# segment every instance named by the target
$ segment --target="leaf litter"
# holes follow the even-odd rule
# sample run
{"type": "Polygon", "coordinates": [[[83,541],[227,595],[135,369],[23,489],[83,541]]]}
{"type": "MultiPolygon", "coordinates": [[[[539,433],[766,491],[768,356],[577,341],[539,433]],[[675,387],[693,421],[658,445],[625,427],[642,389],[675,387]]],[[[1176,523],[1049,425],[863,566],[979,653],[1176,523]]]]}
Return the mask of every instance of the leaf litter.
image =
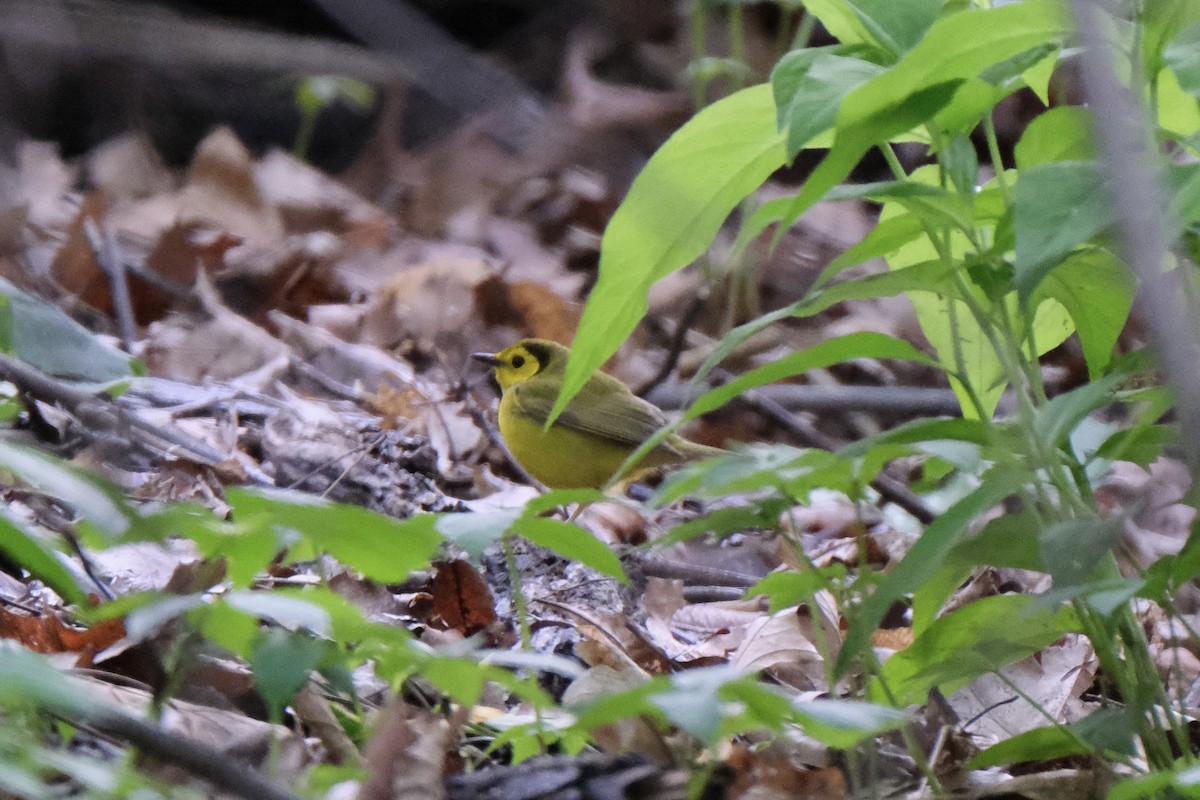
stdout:
{"type": "MultiPolygon", "coordinates": [[[[79,403],[68,382],[44,373],[42,384],[8,371],[25,405],[17,441],[62,451],[151,508],[186,502],[226,515],[225,486],[250,483],[290,488],[402,518],[429,512],[482,513],[521,508],[534,494],[506,457],[493,425],[494,395],[466,357],[529,335],[569,341],[595,264],[600,232],[620,193],[612,178],[575,164],[557,171],[510,163],[507,184],[473,163],[439,174],[479,133],[469,131],[408,167],[417,199],[406,216],[394,214],[279,149],[255,158],[229,128],[205,136],[185,172],[171,172],[144,139],[130,134],[105,142],[75,165],[44,143],[23,143],[0,210],[3,274],[16,288],[85,322],[99,343],[116,336],[109,264],[84,233],[89,221],[111,236],[129,279],[134,318],[143,333],[132,347],[150,376],[126,378],[118,391],[79,403]]],[[[656,574],[646,574],[642,548],[703,510],[692,500],[650,513],[621,502],[598,504],[579,517],[582,527],[625,553],[631,588],[518,537],[511,552],[535,653],[567,655],[583,667],[578,676],[549,687],[572,707],[687,670],[722,665],[761,675],[796,698],[836,696],[847,687],[827,683],[845,628],[838,599],[823,589],[779,610],[744,590],[772,574],[802,569],[894,564],[912,540],[887,514],[831,493],[778,515],[773,526],[747,526],[658,548],[656,574]]],[[[545,781],[547,788],[610,780],[672,794],[695,742],[643,715],[605,723],[592,734],[609,759],[559,756],[530,760],[508,772],[463,772],[465,720],[435,714],[400,696],[388,698],[361,758],[375,768],[358,797],[507,796],[504,781],[545,781]],[[384,765],[410,763],[405,786],[384,765]]],[[[78,627],[52,590],[6,567],[0,635],[42,652],[62,652],[113,680],[163,682],[163,662],[188,610],[227,594],[222,570],[200,570],[201,554],[184,539],[75,550],[74,569],[91,573],[118,597],[145,590],[178,596],[178,614],[165,616],[140,639],[126,639],[118,618],[78,627]]],[[[329,559],[271,566],[256,581],[261,589],[323,582],[366,614],[441,648],[474,641],[498,650],[520,648],[511,570],[503,553],[492,547],[479,565],[451,556],[401,585],[381,585],[329,559]]],[[[974,750],[1053,720],[1075,722],[1091,708],[1095,658],[1085,640],[1071,635],[912,714],[974,750]],[[1009,701],[1017,690],[1039,709],[1009,701]]],[[[246,663],[212,652],[183,672],[172,704],[176,728],[227,753],[297,771],[347,756],[332,733],[294,706],[313,736],[269,724],[246,663]]],[[[711,350],[724,323],[795,302],[821,267],[868,228],[865,208],[821,206],[788,235],[796,246],[750,252],[762,274],[758,299],[740,298],[719,283],[682,336],[681,371],[686,376],[711,350]]],[[[848,789],[827,748],[792,728],[769,743],[743,735],[716,754],[733,776],[730,797],[846,796],[848,789]]],[[[1161,460],[1147,470],[1120,464],[1109,483],[1110,515],[1122,517],[1138,565],[1179,550],[1192,518],[1167,487],[1178,466],[1161,460]]],[[[734,353],[728,367],[744,371],[815,340],[858,330],[883,330],[919,341],[908,307],[856,300],[804,324],[769,330],[734,353]]],[[[654,288],[651,319],[609,367],[633,386],[652,380],[689,302],[707,281],[689,269],[654,288]]],[[[575,75],[575,113],[583,121],[663,114],[662,98],[648,93],[607,108],[603,89],[575,75]]],[[[706,420],[691,432],[698,441],[779,440],[787,435],[756,408],[706,420]]],[[[1152,623],[1163,674],[1186,690],[1200,674],[1200,660],[1169,621],[1152,623]]],[[[72,501],[5,485],[8,510],[51,532],[72,501]]],[[[909,367],[865,362],[828,371],[817,380],[890,385],[925,381],[909,367]]],[[[1010,570],[976,574],[958,598],[1040,589],[1037,575],[1010,570]]],[[[896,420],[802,412],[848,440],[896,420]]],[[[525,713],[506,692],[490,691],[471,713],[493,720],[525,713]]],[[[879,654],[904,649],[913,637],[902,617],[876,633],[879,654]]],[[[987,797],[986,780],[965,774],[944,742],[942,770],[987,797]]],[[[884,768],[899,785],[916,786],[914,771],[900,759],[884,768]]],[[[111,702],[125,706],[156,702],[153,692],[135,687],[111,702]]],[[[355,677],[360,698],[379,697],[370,669],[355,677]]],[[[1084,781],[1085,770],[1064,772],[1062,781],[1084,781]]]]}

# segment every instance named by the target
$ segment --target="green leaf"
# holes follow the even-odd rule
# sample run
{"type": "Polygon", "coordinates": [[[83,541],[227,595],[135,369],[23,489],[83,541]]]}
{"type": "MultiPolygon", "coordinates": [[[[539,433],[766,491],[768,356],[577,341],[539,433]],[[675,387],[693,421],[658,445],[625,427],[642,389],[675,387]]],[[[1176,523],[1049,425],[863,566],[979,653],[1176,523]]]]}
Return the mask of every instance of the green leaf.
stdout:
{"type": "Polygon", "coordinates": [[[1037,598],[1009,593],[979,599],[932,622],[909,647],[891,656],[884,664],[880,678],[898,705],[924,702],[928,691],[937,685],[948,695],[977,677],[1034,654],[1067,633],[1078,628],[1078,620],[1071,609],[1034,608],[1037,598]]]}
{"type": "Polygon", "coordinates": [[[1077,161],[1040,164],[1021,171],[1014,192],[1014,222],[1016,237],[1015,284],[1022,297],[1028,297],[1051,268],[1077,246],[1102,232],[1113,223],[1112,206],[1102,171],[1097,163],[1077,161]]]}
{"type": "Polygon", "coordinates": [[[311,558],[322,552],[330,554],[346,565],[380,582],[393,583],[403,581],[415,570],[425,568],[443,540],[436,530],[436,515],[420,514],[402,522],[359,507],[331,503],[309,495],[277,490],[230,488],[226,493],[236,521],[244,522],[245,518],[258,518],[275,530],[294,533],[309,545],[311,552],[304,554],[311,558]]]}
{"type": "Polygon", "coordinates": [[[122,495],[115,487],[99,478],[62,460],[33,449],[6,442],[0,442],[0,469],[8,470],[33,488],[64,501],[102,533],[112,540],[129,530],[133,513],[127,506],[122,495]]]}
{"type": "Polygon", "coordinates": [[[74,717],[97,710],[100,706],[86,691],[77,684],[71,682],[42,655],[34,653],[8,639],[0,639],[0,706],[9,707],[28,704],[54,711],[60,711],[74,717]]]}
{"type": "Polygon", "coordinates": [[[1043,112],[1028,125],[1014,149],[1014,156],[1018,169],[1023,172],[1035,166],[1061,161],[1093,161],[1098,153],[1093,136],[1094,121],[1090,109],[1078,106],[1059,106],[1043,112]]]}
{"type": "Polygon", "coordinates": [[[787,132],[787,157],[789,162],[819,134],[833,127],[841,100],[852,90],[882,73],[883,69],[877,65],[860,59],[837,55],[827,50],[817,49],[794,50],[780,59],[771,73],[771,83],[778,112],[779,127],[787,132]]]}
{"type": "Polygon", "coordinates": [[[26,523],[4,512],[0,516],[0,553],[51,588],[69,604],[84,604],[87,600],[87,594],[76,581],[73,573],[64,566],[55,553],[34,534],[28,533],[25,528],[26,523]]]}
{"type": "Polygon", "coordinates": [[[494,542],[500,539],[525,512],[521,507],[490,512],[481,512],[461,514],[447,514],[439,516],[436,520],[435,525],[437,532],[447,540],[462,548],[472,560],[478,563],[485,549],[494,542]]]}
{"type": "Polygon", "coordinates": [[[1074,322],[1091,379],[1098,379],[1111,360],[1114,346],[1125,326],[1133,301],[1136,285],[1134,276],[1121,260],[1107,250],[1093,249],[1073,253],[1050,270],[1041,281],[1027,305],[1037,309],[1046,299],[1052,299],[1062,304],[1074,322]]]}
{"type": "Polygon", "coordinates": [[[1057,396],[1036,410],[1034,421],[1034,432],[1040,441],[1055,447],[1065,447],[1069,436],[1081,420],[1093,411],[1113,400],[1115,389],[1128,378],[1128,373],[1123,370],[1115,370],[1109,374],[1057,396]]]}
{"type": "Polygon", "coordinates": [[[950,102],[957,87],[966,79],[975,78],[991,66],[1052,41],[1058,41],[1069,33],[1070,27],[1059,5],[1048,0],[1032,0],[997,7],[967,10],[937,19],[921,41],[889,71],[859,87],[846,96],[837,116],[837,134],[833,149],[812,174],[786,216],[786,228],[846,176],[869,147],[923,123],[950,102]]]}
{"type": "Polygon", "coordinates": [[[254,676],[255,688],[271,711],[273,719],[278,719],[282,714],[282,710],[295,696],[308,680],[310,673],[316,666],[328,645],[309,636],[295,634],[272,627],[266,631],[250,662],[254,676]]]}
{"type": "Polygon", "coordinates": [[[11,318],[11,352],[23,361],[48,374],[82,381],[105,382],[136,375],[132,357],[103,343],[99,338],[70,318],[57,307],[19,289],[4,279],[0,279],[0,296],[6,297],[11,318]]]}
{"type": "Polygon", "coordinates": [[[1200,100],[1200,24],[1193,24],[1180,31],[1165,49],[1164,54],[1165,64],[1174,74],[1181,88],[1200,100]]]}
{"type": "MultiPolygon", "coordinates": [[[[1023,470],[994,468],[984,478],[979,487],[948,509],[931,524],[904,557],[883,580],[863,604],[850,626],[836,665],[837,675],[846,674],[856,656],[870,646],[870,636],[891,606],[906,595],[915,591],[936,572],[947,556],[964,536],[970,524],[985,512],[1003,500],[1023,485],[1026,475],[1023,470]]],[[[920,631],[932,618],[935,608],[920,619],[914,618],[914,629],[920,631]]]]}
{"type": "Polygon", "coordinates": [[[987,748],[970,759],[964,767],[969,770],[977,770],[1000,765],[1024,762],[1053,760],[1075,755],[1091,754],[1097,751],[1106,751],[1128,755],[1134,755],[1134,732],[1126,711],[1117,709],[1099,709],[1081,720],[1066,725],[1042,727],[1020,733],[987,748]]]}
{"type": "Polygon", "coordinates": [[[742,448],[733,454],[690,465],[672,473],[658,490],[653,500],[654,505],[665,505],[687,495],[715,497],[754,492],[764,489],[775,489],[791,498],[803,498],[814,488],[827,488],[853,494],[855,489],[851,463],[835,455],[818,449],[800,449],[785,445],[759,445],[742,448]]]}
{"type": "Polygon", "coordinates": [[[776,127],[776,111],[769,84],[747,88],[708,106],[676,132],[651,158],[636,179],[606,228],[602,244],[598,281],[590,296],[578,328],[559,397],[550,416],[555,419],[595,370],[612,354],[645,314],[647,290],[657,281],[691,262],[704,252],[732,210],[786,161],[783,135],[776,127]]]}
{"type": "Polygon", "coordinates": [[[900,55],[915,46],[937,18],[942,9],[943,0],[908,0],[900,4],[894,0],[854,0],[849,5],[873,39],[894,55],[900,55]]]}
{"type": "Polygon", "coordinates": [[[537,545],[554,551],[624,583],[629,583],[618,557],[602,542],[583,529],[573,524],[547,518],[533,516],[523,518],[514,525],[514,531],[537,545]]]}
{"type": "Polygon", "coordinates": [[[770,600],[769,613],[773,614],[785,608],[811,601],[814,594],[828,586],[829,578],[821,571],[812,571],[798,572],[787,571],[771,573],[746,590],[746,598],[765,594],[770,600]]]}
{"type": "Polygon", "coordinates": [[[827,699],[815,699],[793,703],[796,715],[806,734],[835,749],[846,750],[854,747],[866,739],[891,730],[899,729],[909,722],[908,715],[900,709],[858,701],[827,699]]]}
{"type": "Polygon", "coordinates": [[[1042,559],[1046,570],[1052,575],[1055,588],[1071,587],[1083,585],[1106,558],[1120,537],[1123,529],[1123,521],[1118,518],[1103,519],[1094,517],[1060,521],[1040,531],[1039,537],[1042,559]]]}
{"type": "Polygon", "coordinates": [[[811,347],[791,354],[777,361],[766,364],[739,376],[728,384],[709,391],[697,399],[686,412],[685,419],[694,419],[718,408],[750,389],[854,358],[892,358],[908,360],[928,365],[937,365],[930,358],[908,342],[878,332],[859,332],[827,340],[811,347]]]}
{"type": "Polygon", "coordinates": [[[279,592],[242,591],[230,592],[223,600],[230,607],[291,630],[303,630],[322,637],[329,637],[333,633],[330,615],[324,608],[299,597],[279,592]]]}

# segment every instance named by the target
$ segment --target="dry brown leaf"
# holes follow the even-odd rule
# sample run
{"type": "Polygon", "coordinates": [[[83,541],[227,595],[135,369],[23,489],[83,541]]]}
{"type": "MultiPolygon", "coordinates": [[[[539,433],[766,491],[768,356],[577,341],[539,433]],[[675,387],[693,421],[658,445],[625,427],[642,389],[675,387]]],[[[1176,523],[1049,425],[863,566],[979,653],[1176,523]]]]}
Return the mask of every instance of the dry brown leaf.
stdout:
{"type": "Polygon", "coordinates": [[[1048,723],[1045,713],[1060,722],[1073,722],[1084,714],[1078,698],[1091,686],[1096,674],[1097,660],[1086,637],[1076,634],[1068,634],[1054,644],[1019,662],[999,669],[1003,679],[992,672],[982,676],[949,697],[948,701],[960,719],[974,720],[969,730],[979,746],[983,747],[1048,723]],[[1030,705],[1026,698],[1037,704],[1036,708],[1030,705]],[[1011,703],[1015,695],[1021,698],[1011,703]]]}
{"type": "Polygon", "coordinates": [[[470,636],[496,622],[495,603],[487,584],[477,570],[466,561],[456,559],[437,564],[429,590],[434,599],[434,615],[445,628],[459,631],[465,636],[470,636]]]}
{"type": "Polygon", "coordinates": [[[730,800],[791,800],[795,798],[812,798],[816,800],[835,800],[849,795],[845,777],[841,770],[833,767],[806,768],[796,764],[784,747],[777,745],[752,750],[743,745],[736,745],[724,760],[737,776],[728,791],[730,800]]]}
{"type": "Polygon", "coordinates": [[[394,703],[373,728],[363,755],[371,776],[361,785],[357,800],[437,800],[446,796],[442,776],[448,771],[446,763],[450,751],[451,729],[445,718],[408,704],[394,703]]]}
{"type": "Polygon", "coordinates": [[[743,672],[749,673],[783,664],[799,667],[802,676],[808,685],[791,684],[802,689],[824,688],[824,660],[820,652],[811,640],[811,627],[802,621],[799,608],[789,608],[770,616],[761,618],[750,624],[746,631],[744,641],[730,659],[730,665],[743,672]]]}
{"type": "Polygon", "coordinates": [[[46,614],[35,617],[17,613],[0,606],[0,638],[11,639],[38,653],[69,653],[77,655],[76,666],[82,667],[90,666],[95,654],[122,639],[126,635],[122,619],[103,620],[85,629],[69,627],[56,617],[46,614]]]}
{"type": "Polygon", "coordinates": [[[257,245],[276,245],[283,239],[283,225],[277,210],[268,203],[256,180],[254,163],[250,153],[231,129],[221,126],[208,135],[197,148],[187,174],[180,202],[180,223],[186,226],[195,225],[225,231],[257,245]]]}
{"type": "Polygon", "coordinates": [[[196,286],[196,293],[203,303],[203,313],[172,316],[149,327],[142,355],[151,374],[193,381],[205,379],[224,380],[243,379],[252,385],[270,381],[275,373],[285,367],[289,348],[262,329],[224,306],[202,272],[196,286]],[[255,375],[250,374],[265,368],[265,372],[255,375]]]}
{"type": "Polygon", "coordinates": [[[174,187],[174,179],[162,161],[148,137],[138,132],[126,132],[95,146],[87,155],[86,164],[87,173],[91,183],[104,192],[114,206],[123,204],[132,200],[169,192],[174,187]]]}

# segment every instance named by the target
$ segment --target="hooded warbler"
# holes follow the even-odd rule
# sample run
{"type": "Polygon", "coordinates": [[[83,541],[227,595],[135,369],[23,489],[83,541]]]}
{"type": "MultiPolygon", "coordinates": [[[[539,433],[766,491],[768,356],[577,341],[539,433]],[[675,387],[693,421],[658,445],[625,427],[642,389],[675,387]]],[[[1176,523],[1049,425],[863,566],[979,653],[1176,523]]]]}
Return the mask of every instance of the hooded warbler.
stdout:
{"type": "MultiPolygon", "coordinates": [[[[526,338],[496,353],[474,353],[472,358],[492,366],[501,390],[499,430],[515,460],[532,476],[549,488],[602,488],[634,449],[668,422],[660,409],[637,396],[620,380],[601,371],[593,375],[548,430],[543,427],[561,387],[570,350],[554,341],[526,338]]],[[[672,434],[654,448],[635,466],[633,478],[659,468],[723,454],[724,450],[694,443],[672,434]]]]}

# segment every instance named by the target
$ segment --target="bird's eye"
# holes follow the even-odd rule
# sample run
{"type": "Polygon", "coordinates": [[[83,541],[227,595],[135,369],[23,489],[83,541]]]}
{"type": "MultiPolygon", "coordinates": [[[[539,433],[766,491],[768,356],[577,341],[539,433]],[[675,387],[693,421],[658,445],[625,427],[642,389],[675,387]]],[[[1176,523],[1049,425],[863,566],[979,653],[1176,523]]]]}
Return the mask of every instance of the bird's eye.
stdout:
{"type": "Polygon", "coordinates": [[[518,355],[513,358],[511,363],[513,368],[519,369],[525,364],[525,360],[523,356],[518,355]]]}

